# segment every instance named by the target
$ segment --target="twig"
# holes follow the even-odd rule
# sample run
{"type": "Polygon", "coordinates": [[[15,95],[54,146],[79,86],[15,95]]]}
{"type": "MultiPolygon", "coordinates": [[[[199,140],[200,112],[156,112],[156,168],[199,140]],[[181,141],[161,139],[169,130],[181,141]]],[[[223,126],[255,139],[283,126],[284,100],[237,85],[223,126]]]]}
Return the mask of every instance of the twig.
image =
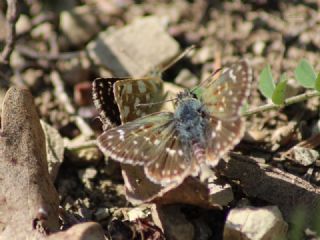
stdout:
{"type": "Polygon", "coordinates": [[[63,81],[58,71],[54,70],[52,70],[50,78],[52,83],[54,87],[54,93],[57,99],[64,105],[66,112],[73,116],[75,121],[75,123],[83,135],[89,138],[95,135],[93,131],[90,127],[84,120],[83,118],[76,114],[76,111],[72,103],[65,90],[63,81]]]}
{"type": "Polygon", "coordinates": [[[273,103],[271,103],[257,107],[253,109],[251,109],[242,114],[242,116],[249,116],[258,113],[270,110],[282,108],[290,105],[296,103],[304,101],[308,99],[316,96],[320,96],[320,93],[317,91],[311,91],[286,99],[283,105],[277,105],[273,103]]]}
{"type": "Polygon", "coordinates": [[[97,141],[95,140],[90,140],[85,142],[77,144],[72,144],[68,143],[66,144],[66,148],[70,151],[78,151],[84,149],[90,148],[97,147],[97,141]]]}
{"type": "Polygon", "coordinates": [[[7,32],[6,43],[1,55],[0,61],[4,64],[8,64],[9,60],[10,57],[14,47],[16,35],[16,30],[15,25],[19,15],[18,10],[17,11],[18,0],[7,0],[7,6],[8,4],[6,17],[7,21],[7,32]]]}
{"type": "Polygon", "coordinates": [[[28,57],[29,58],[37,60],[42,59],[50,61],[65,60],[71,59],[77,57],[79,57],[83,52],[84,51],[69,52],[56,54],[48,53],[40,53],[33,49],[25,46],[20,46],[20,45],[16,47],[18,52],[24,56],[28,57]]]}

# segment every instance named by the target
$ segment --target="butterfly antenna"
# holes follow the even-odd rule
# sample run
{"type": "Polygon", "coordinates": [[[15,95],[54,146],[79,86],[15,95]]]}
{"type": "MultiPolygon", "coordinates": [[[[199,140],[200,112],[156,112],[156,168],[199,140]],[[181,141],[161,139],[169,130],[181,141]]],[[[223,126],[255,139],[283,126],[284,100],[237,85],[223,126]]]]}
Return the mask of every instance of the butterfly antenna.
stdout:
{"type": "Polygon", "coordinates": [[[188,54],[191,50],[195,49],[195,45],[191,45],[191,46],[187,48],[180,54],[174,59],[171,61],[161,69],[161,72],[165,72],[168,69],[174,65],[188,54]]]}
{"type": "Polygon", "coordinates": [[[137,104],[136,107],[150,106],[154,105],[161,104],[168,102],[177,100],[179,98],[178,97],[171,99],[157,102],[151,103],[147,103],[137,104]]]}
{"type": "Polygon", "coordinates": [[[210,79],[220,72],[222,69],[223,68],[219,68],[212,73],[203,81],[196,87],[190,91],[193,92],[197,90],[197,89],[201,87],[206,83],[209,81],[210,81],[210,79]]]}

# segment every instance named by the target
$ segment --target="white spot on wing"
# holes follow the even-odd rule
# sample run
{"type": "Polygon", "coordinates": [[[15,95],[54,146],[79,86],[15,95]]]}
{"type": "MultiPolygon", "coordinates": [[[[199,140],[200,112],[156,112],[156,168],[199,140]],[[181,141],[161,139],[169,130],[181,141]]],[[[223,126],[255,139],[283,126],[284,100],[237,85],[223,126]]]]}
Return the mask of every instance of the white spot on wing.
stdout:
{"type": "Polygon", "coordinates": [[[166,152],[171,156],[175,155],[176,151],[176,150],[168,148],[166,148],[166,152]]]}

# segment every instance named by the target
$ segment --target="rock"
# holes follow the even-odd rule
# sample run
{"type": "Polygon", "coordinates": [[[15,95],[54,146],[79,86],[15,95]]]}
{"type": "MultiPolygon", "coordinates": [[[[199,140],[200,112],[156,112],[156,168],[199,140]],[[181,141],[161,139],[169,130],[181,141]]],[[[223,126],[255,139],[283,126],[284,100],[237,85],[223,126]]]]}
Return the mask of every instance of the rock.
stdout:
{"type": "Polygon", "coordinates": [[[197,85],[198,81],[197,77],[191,72],[187,69],[182,69],[179,73],[175,80],[175,83],[187,88],[191,88],[197,85]]]}
{"type": "Polygon", "coordinates": [[[192,58],[192,62],[196,64],[203,64],[213,59],[216,53],[216,50],[214,46],[204,46],[198,50],[192,58]]]}
{"type": "Polygon", "coordinates": [[[227,206],[232,200],[233,202],[234,197],[231,185],[226,183],[227,184],[223,184],[219,185],[214,183],[209,182],[208,184],[209,194],[209,202],[210,202],[216,205],[223,206],[227,206]]]}
{"type": "Polygon", "coordinates": [[[79,55],[75,54],[74,57],[67,59],[61,59],[57,62],[57,66],[60,72],[61,72],[62,78],[66,84],[73,85],[77,83],[88,81],[89,78],[90,80],[90,67],[91,63],[89,62],[89,58],[84,54],[80,53],[79,55]]]}
{"type": "Polygon", "coordinates": [[[1,181],[0,188],[0,239],[41,239],[48,233],[56,232],[59,228],[58,210],[59,202],[59,198],[48,172],[45,138],[33,99],[29,91],[13,87],[7,91],[4,101],[1,118],[0,145],[0,177],[1,181]]]}
{"type": "Polygon", "coordinates": [[[230,202],[234,200],[234,197],[231,185],[225,182],[224,182],[216,176],[215,172],[212,171],[209,166],[203,165],[201,166],[200,177],[200,181],[204,183],[206,183],[206,185],[208,189],[208,202],[218,207],[225,206],[227,206],[230,202]]]}
{"type": "Polygon", "coordinates": [[[251,207],[241,208],[232,209],[228,215],[224,229],[223,238],[225,240],[261,240],[280,239],[285,236],[288,226],[286,222],[282,218],[281,212],[279,210],[276,206],[270,206],[266,207],[260,208],[251,207]]]}
{"type": "Polygon", "coordinates": [[[87,6],[79,6],[70,11],[63,11],[60,16],[60,28],[62,32],[67,39],[72,45],[76,46],[80,46],[86,43],[92,38],[94,34],[98,33],[100,29],[97,19],[93,11],[94,10],[87,6]]]}
{"type": "Polygon", "coordinates": [[[17,21],[16,26],[16,31],[17,35],[18,35],[25,32],[30,31],[31,27],[32,27],[31,24],[30,18],[26,15],[24,14],[20,14],[20,15],[17,21]]]}
{"type": "Polygon", "coordinates": [[[52,180],[55,181],[57,175],[59,170],[59,168],[63,161],[64,157],[64,144],[63,139],[57,130],[45,122],[41,120],[40,122],[43,130],[45,134],[46,144],[47,157],[49,174],[50,174],[52,180]]]}
{"type": "Polygon", "coordinates": [[[31,31],[31,37],[35,39],[39,39],[46,40],[50,39],[50,38],[52,35],[54,30],[53,30],[54,28],[52,24],[47,22],[45,22],[38,25],[34,28],[31,31]]]}
{"type": "Polygon", "coordinates": [[[98,208],[96,212],[94,214],[95,218],[97,221],[101,221],[106,219],[110,217],[111,215],[109,208],[98,208]]]}
{"type": "Polygon", "coordinates": [[[135,21],[131,24],[113,32],[107,31],[100,33],[97,38],[88,44],[87,49],[88,55],[96,65],[109,69],[116,77],[125,77],[129,76],[140,77],[144,76],[149,73],[157,67],[168,62],[179,53],[179,45],[165,30],[159,18],[155,17],[146,17],[135,21]]]}
{"type": "Polygon", "coordinates": [[[44,74],[42,70],[38,69],[34,69],[30,68],[31,69],[27,69],[23,74],[23,77],[24,81],[29,88],[34,90],[39,89],[40,84],[44,83],[43,82],[43,74],[44,74]]]}
{"type": "Polygon", "coordinates": [[[254,43],[253,46],[253,53],[254,51],[255,55],[259,55],[258,56],[263,54],[263,50],[264,51],[266,47],[266,43],[263,41],[258,41],[254,43]]]}
{"type": "Polygon", "coordinates": [[[152,209],[152,217],[155,224],[165,233],[166,239],[181,240],[190,240],[194,239],[194,229],[193,225],[189,222],[180,210],[180,206],[176,205],[155,205],[152,209]]]}
{"type": "Polygon", "coordinates": [[[69,156],[68,160],[70,160],[73,164],[84,165],[90,164],[94,164],[98,163],[101,159],[102,154],[95,145],[92,145],[92,147],[80,148],[77,147],[87,141],[86,137],[82,135],[80,135],[71,140],[65,139],[64,143],[66,148],[68,151],[69,156]]]}
{"type": "Polygon", "coordinates": [[[105,240],[105,238],[104,233],[102,228],[99,224],[92,222],[85,222],[87,223],[83,223],[77,224],[73,226],[66,231],[62,231],[49,236],[47,239],[50,240],[105,240]]]}
{"type": "Polygon", "coordinates": [[[94,185],[92,181],[96,176],[97,175],[97,171],[96,169],[92,167],[89,167],[83,170],[79,170],[78,175],[81,180],[86,188],[92,190],[94,185]]]}
{"type": "Polygon", "coordinates": [[[308,148],[296,146],[292,149],[293,157],[293,161],[298,164],[301,165],[305,166],[309,166],[315,162],[319,157],[319,153],[315,150],[308,148]]]}
{"type": "Polygon", "coordinates": [[[127,213],[129,221],[133,221],[140,218],[140,219],[144,219],[148,217],[149,214],[150,216],[150,205],[141,205],[143,206],[136,207],[132,209],[127,213]]]}

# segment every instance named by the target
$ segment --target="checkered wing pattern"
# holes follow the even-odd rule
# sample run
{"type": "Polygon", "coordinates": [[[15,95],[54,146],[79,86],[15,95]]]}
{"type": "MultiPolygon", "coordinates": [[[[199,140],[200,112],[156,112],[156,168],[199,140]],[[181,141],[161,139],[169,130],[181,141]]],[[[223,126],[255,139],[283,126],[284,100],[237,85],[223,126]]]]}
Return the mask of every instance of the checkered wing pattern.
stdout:
{"type": "Polygon", "coordinates": [[[156,183],[164,185],[170,183],[182,181],[190,173],[191,163],[190,165],[191,157],[182,153],[182,147],[176,134],[173,113],[167,112],[150,114],[146,116],[104,132],[98,138],[99,147],[104,153],[108,154],[113,158],[120,162],[135,165],[141,165],[145,166],[145,172],[149,179],[156,183]]]}
{"type": "Polygon", "coordinates": [[[105,129],[109,128],[109,127],[121,124],[120,113],[115,98],[113,88],[114,90],[114,82],[126,80],[129,78],[98,78],[93,81],[92,87],[93,101],[97,110],[99,114],[100,119],[105,129]]]}
{"type": "Polygon", "coordinates": [[[252,79],[252,72],[246,61],[243,60],[223,69],[221,75],[218,79],[209,81],[203,86],[202,101],[203,103],[209,111],[211,115],[217,118],[222,120],[229,121],[236,119],[240,116],[240,111],[242,106],[246,100],[250,93],[250,87],[252,79]]]}
{"type": "Polygon", "coordinates": [[[128,79],[121,81],[117,81],[114,86],[114,91],[115,99],[117,103],[120,113],[121,122],[123,123],[134,120],[138,118],[146,115],[160,110],[161,104],[150,105],[144,106],[136,106],[139,104],[143,104],[153,102],[158,102],[164,99],[163,88],[163,81],[159,78],[155,77],[153,78],[149,78],[133,79],[128,79]]]}
{"type": "Polygon", "coordinates": [[[210,125],[211,131],[206,149],[206,160],[208,165],[216,166],[220,158],[237,144],[239,143],[244,133],[244,122],[240,115],[241,108],[250,93],[250,89],[252,78],[252,73],[246,61],[242,61],[233,64],[229,67],[224,69],[220,77],[216,80],[209,81],[204,87],[204,91],[202,95],[202,101],[208,110],[210,115],[210,125]]]}

